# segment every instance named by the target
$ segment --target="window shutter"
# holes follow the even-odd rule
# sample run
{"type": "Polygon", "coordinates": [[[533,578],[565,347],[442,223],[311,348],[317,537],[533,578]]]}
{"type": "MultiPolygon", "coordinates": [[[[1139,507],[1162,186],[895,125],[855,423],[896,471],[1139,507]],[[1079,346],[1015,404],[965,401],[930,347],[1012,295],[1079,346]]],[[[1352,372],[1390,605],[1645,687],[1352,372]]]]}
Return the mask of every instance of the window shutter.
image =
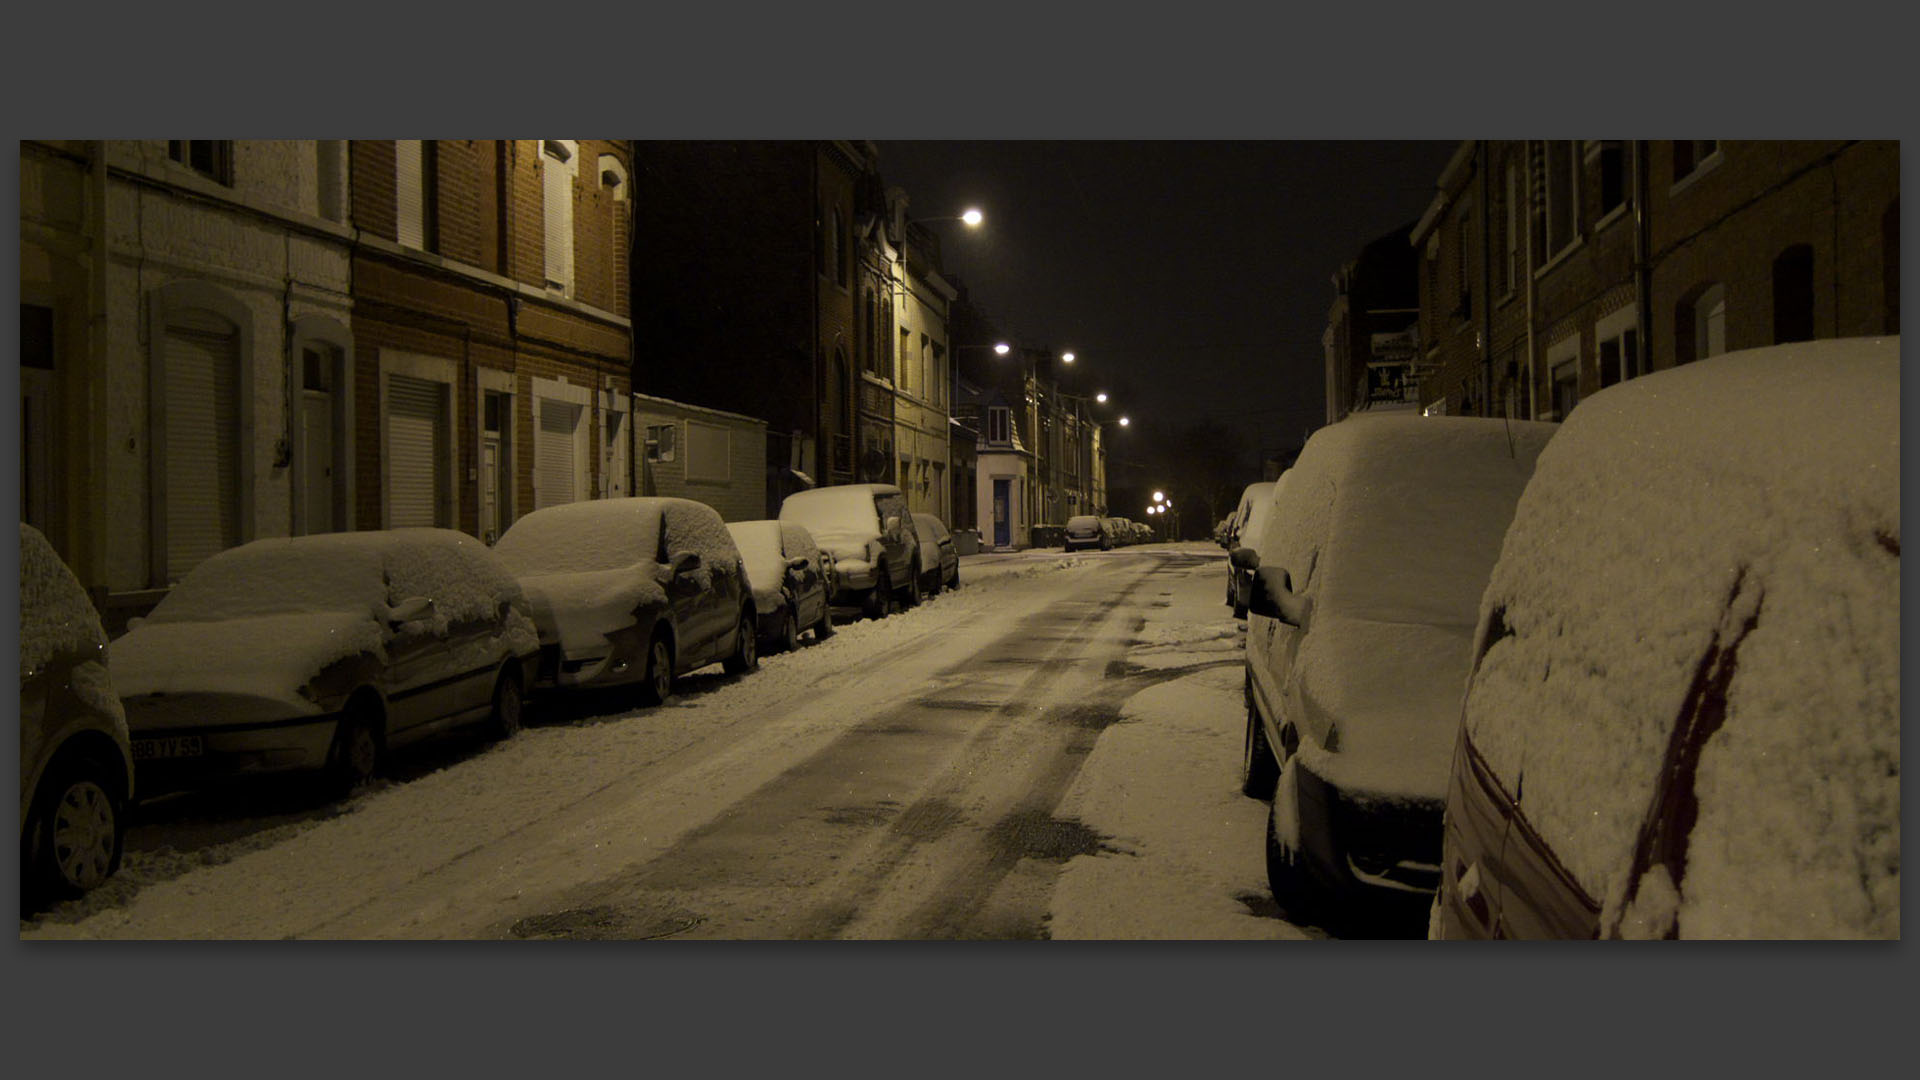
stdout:
{"type": "Polygon", "coordinates": [[[565,149],[550,140],[544,142],[541,160],[544,186],[545,275],[549,284],[571,293],[573,254],[572,218],[572,172],[565,157],[555,155],[556,148],[564,155],[565,149]]]}
{"type": "Polygon", "coordinates": [[[440,515],[446,423],[445,384],[399,375],[390,375],[388,385],[388,494],[390,527],[447,525],[440,515]]]}
{"type": "Polygon", "coordinates": [[[576,432],[582,411],[579,405],[542,398],[538,399],[539,409],[536,454],[536,509],[568,503],[576,500],[576,432]]]}
{"type": "Polygon", "coordinates": [[[397,239],[402,246],[424,249],[424,206],[423,191],[424,165],[423,144],[422,140],[396,140],[397,226],[397,239]]]}
{"type": "Polygon", "coordinates": [[[204,559],[238,542],[237,481],[239,417],[237,383],[237,337],[224,322],[202,315],[193,326],[169,326],[165,339],[166,389],[165,446],[167,568],[169,580],[176,581],[204,559]]]}

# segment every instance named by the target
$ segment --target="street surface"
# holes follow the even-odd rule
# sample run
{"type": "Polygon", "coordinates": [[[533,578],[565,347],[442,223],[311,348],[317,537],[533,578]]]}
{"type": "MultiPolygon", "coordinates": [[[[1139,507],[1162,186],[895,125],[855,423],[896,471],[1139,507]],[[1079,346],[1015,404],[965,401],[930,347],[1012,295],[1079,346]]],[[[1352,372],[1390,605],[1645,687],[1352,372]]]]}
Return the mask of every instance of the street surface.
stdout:
{"type": "Polygon", "coordinates": [[[1320,937],[1275,916],[1261,865],[1265,805],[1240,795],[1242,627],[1223,603],[1224,552],[1192,542],[1065,555],[1056,550],[964,557],[961,588],[879,622],[857,621],[737,679],[710,669],[680,681],[666,707],[638,710],[617,699],[548,700],[518,737],[500,745],[458,736],[395,758],[391,776],[348,800],[328,802],[299,784],[258,782],[154,801],[136,816],[122,872],[95,894],[22,923],[22,938],[621,939],[1262,939],[1320,937]]]}

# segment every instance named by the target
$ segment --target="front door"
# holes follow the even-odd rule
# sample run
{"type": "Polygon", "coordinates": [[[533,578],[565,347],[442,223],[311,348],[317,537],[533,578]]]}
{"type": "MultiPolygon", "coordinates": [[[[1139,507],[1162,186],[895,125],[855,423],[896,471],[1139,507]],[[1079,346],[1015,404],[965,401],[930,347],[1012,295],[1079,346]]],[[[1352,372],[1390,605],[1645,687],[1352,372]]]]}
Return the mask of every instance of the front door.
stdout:
{"type": "Polygon", "coordinates": [[[1010,479],[999,478],[994,480],[993,510],[994,528],[994,542],[996,547],[1011,547],[1010,496],[1010,479]]]}

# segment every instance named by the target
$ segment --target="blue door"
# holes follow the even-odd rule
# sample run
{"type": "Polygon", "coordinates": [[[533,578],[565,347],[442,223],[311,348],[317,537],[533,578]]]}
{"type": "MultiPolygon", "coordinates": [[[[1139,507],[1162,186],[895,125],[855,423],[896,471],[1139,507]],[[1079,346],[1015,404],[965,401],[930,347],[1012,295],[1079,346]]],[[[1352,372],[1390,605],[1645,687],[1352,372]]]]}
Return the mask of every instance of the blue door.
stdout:
{"type": "Polygon", "coordinates": [[[994,516],[994,542],[997,547],[1011,547],[1011,530],[1009,510],[1010,498],[1010,479],[997,477],[994,481],[993,512],[994,516]]]}

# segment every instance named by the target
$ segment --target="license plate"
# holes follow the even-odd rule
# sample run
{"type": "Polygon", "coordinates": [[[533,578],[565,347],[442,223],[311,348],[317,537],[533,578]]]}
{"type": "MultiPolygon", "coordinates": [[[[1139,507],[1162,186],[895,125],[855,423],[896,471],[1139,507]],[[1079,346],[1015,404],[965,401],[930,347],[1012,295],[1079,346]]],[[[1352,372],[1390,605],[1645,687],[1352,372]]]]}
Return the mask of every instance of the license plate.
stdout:
{"type": "Polygon", "coordinates": [[[180,736],[136,739],[131,742],[132,755],[135,761],[196,757],[204,755],[204,748],[201,736],[180,736]]]}

